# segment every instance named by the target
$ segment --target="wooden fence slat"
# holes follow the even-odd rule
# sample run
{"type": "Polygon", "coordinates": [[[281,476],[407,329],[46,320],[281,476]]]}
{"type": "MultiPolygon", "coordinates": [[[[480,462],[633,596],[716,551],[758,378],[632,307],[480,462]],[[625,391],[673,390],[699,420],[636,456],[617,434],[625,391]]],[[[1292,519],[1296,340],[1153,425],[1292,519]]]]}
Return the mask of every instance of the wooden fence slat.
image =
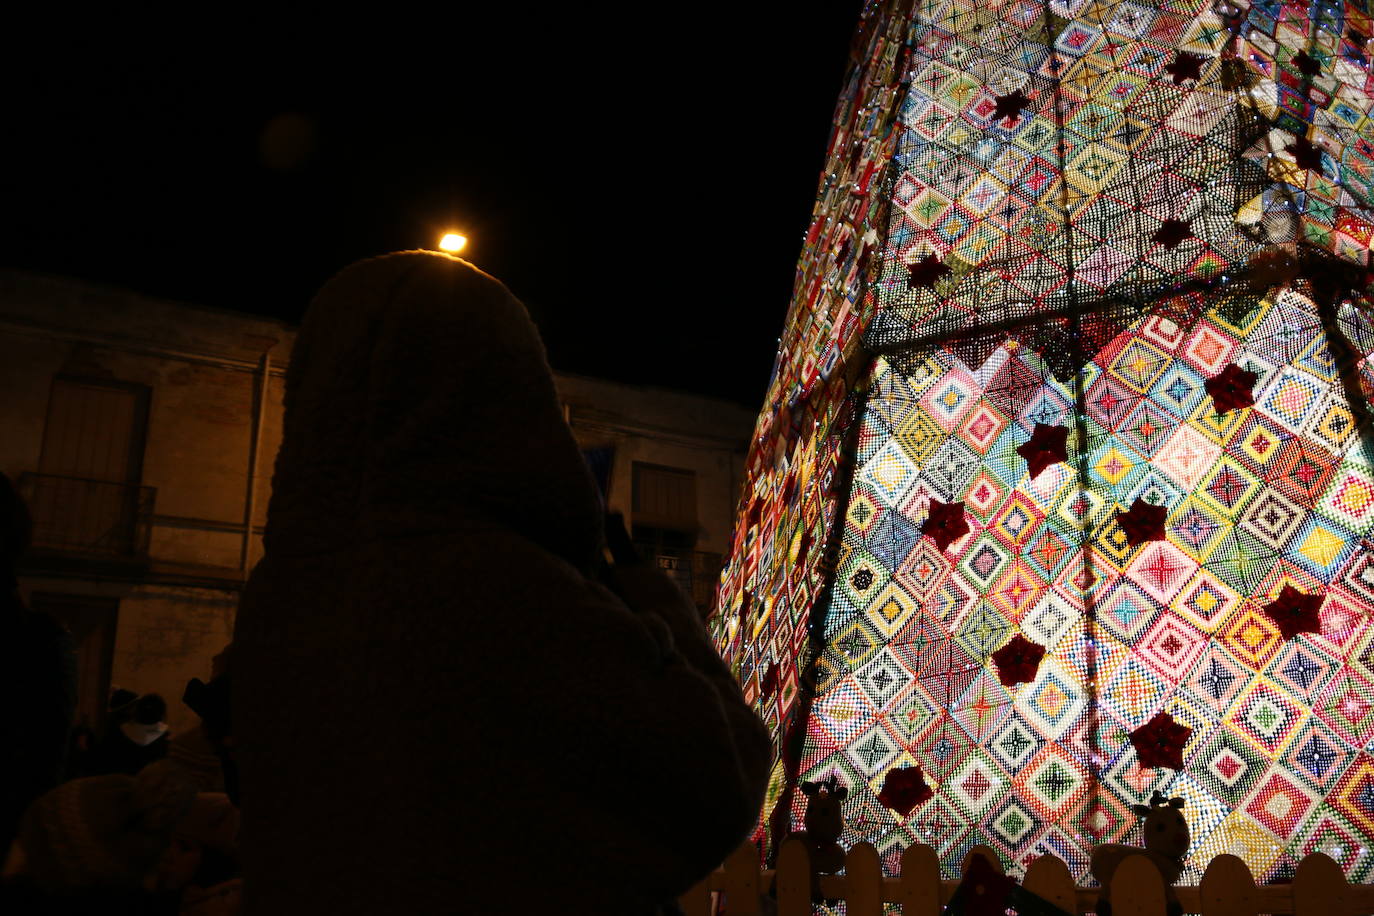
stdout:
{"type": "Polygon", "coordinates": [[[941,877],[938,856],[932,847],[924,844],[918,844],[906,848],[901,859],[899,880],[894,902],[901,904],[903,916],[940,916],[943,907],[941,877]]]}
{"type": "Polygon", "coordinates": [[[729,856],[724,864],[725,876],[723,888],[725,892],[727,911],[733,916],[758,916],[760,909],[760,867],[759,854],[752,842],[746,841],[729,856]]]}
{"type": "Polygon", "coordinates": [[[1072,876],[1066,864],[1055,856],[1044,855],[1035,859],[1027,869],[1022,885],[1027,890],[1052,903],[1066,912],[1073,913],[1077,911],[1077,889],[1072,876]]]}
{"type": "Polygon", "coordinates": [[[809,852],[804,841],[795,837],[789,837],[783,841],[779,851],[775,876],[775,884],[779,916],[812,916],[812,886],[810,872],[809,852]]]}
{"type": "Polygon", "coordinates": [[[846,866],[847,903],[846,912],[850,916],[882,916],[883,879],[881,861],[875,848],[869,842],[861,842],[850,849],[846,857],[846,866]]]}
{"type": "MultiPolygon", "coordinates": [[[[1253,916],[1258,913],[1287,914],[1294,916],[1374,916],[1374,886],[1348,883],[1339,865],[1322,853],[1311,853],[1300,862],[1292,884],[1255,886],[1247,867],[1232,856],[1219,856],[1209,867],[1200,885],[1174,888],[1183,912],[1214,916],[1253,916]]],[[[960,882],[942,881],[938,855],[928,845],[913,845],[903,853],[899,877],[883,879],[876,852],[865,843],[851,852],[846,875],[821,875],[822,896],[849,900],[851,916],[870,916],[881,912],[881,900],[901,905],[903,916],[941,916],[943,906],[960,882]]],[[[757,851],[749,842],[735,851],[723,866],[711,873],[679,899],[687,916],[714,916],[716,892],[723,891],[729,916],[755,916],[775,909],[763,896],[773,888],[774,871],[760,871],[757,851]]],[[[1108,893],[1116,916],[1160,916],[1166,912],[1168,897],[1156,866],[1144,856],[1131,856],[1123,863],[1108,893]]],[[[1070,913],[1089,913],[1096,908],[1099,888],[1073,886],[1066,865],[1049,855],[1031,862],[1022,886],[1070,913]]],[[[788,841],[781,848],[776,884],[779,916],[811,916],[813,908],[809,855],[802,841],[788,841]]],[[[986,847],[975,847],[964,858],[964,873],[975,855],[984,857],[998,874],[1004,871],[995,853],[986,847]]]]}
{"type": "Polygon", "coordinates": [[[1199,886],[1199,900],[1202,916],[1256,916],[1260,911],[1259,894],[1250,871],[1240,858],[1227,854],[1221,854],[1214,857],[1208,866],[1199,886]]]}
{"type": "Polygon", "coordinates": [[[1318,852],[1307,855],[1299,864],[1292,883],[1294,903],[1293,916],[1346,916],[1354,912],[1352,905],[1352,895],[1343,873],[1335,861],[1323,853],[1318,852]]]}
{"type": "Polygon", "coordinates": [[[678,898],[678,903],[685,916],[712,916],[712,893],[711,888],[713,883],[719,883],[723,876],[723,872],[719,869],[707,875],[692,888],[678,898]]]}
{"type": "Polygon", "coordinates": [[[1166,912],[1166,902],[1163,879],[1155,865],[1146,856],[1133,854],[1127,857],[1115,870],[1109,888],[1109,899],[1112,909],[1112,916],[1157,916],[1166,912]]]}

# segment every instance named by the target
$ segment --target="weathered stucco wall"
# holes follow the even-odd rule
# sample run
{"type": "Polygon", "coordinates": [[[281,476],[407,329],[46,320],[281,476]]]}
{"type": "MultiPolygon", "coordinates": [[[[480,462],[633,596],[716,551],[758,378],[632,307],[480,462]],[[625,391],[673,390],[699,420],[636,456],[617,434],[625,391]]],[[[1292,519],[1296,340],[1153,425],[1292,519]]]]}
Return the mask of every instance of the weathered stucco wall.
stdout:
{"type": "Polygon", "coordinates": [[[649,387],[632,386],[558,372],[557,383],[574,435],[583,447],[614,447],[614,461],[607,498],[608,506],[631,518],[633,465],[638,462],[692,471],[696,477],[698,532],[696,550],[723,554],[729,544],[742,474],[744,451],[755,419],[753,411],[727,401],[649,387]]]}
{"type": "Polygon", "coordinates": [[[25,576],[20,591],[27,601],[39,593],[79,594],[88,597],[117,599],[119,604],[110,682],[111,689],[121,687],[143,694],[153,692],[161,694],[168,703],[167,721],[174,733],[192,728],[199,720],[180,700],[187,682],[194,677],[209,679],[212,658],[231,642],[237,591],[100,581],[86,581],[74,584],[71,579],[25,576]]]}
{"type": "Polygon", "coordinates": [[[7,434],[0,438],[0,470],[12,475],[38,469],[49,393],[55,376],[66,375],[144,385],[150,392],[141,484],[157,489],[151,553],[157,564],[222,571],[239,568],[258,387],[262,384],[261,361],[264,352],[278,363],[268,380],[254,514],[257,525],[264,523],[271,471],[281,424],[282,369],[295,332],[282,322],[150,299],[130,293],[0,271],[0,379],[15,396],[0,400],[0,421],[7,434]]]}
{"type": "MultiPolygon", "coordinates": [[[[0,270],[0,470],[14,478],[39,470],[49,400],[55,378],[67,375],[148,387],[149,401],[141,485],[157,489],[146,568],[120,573],[69,564],[56,571],[46,566],[23,577],[24,592],[118,599],[111,684],[167,697],[172,728],[188,728],[195,719],[178,701],[188,678],[208,676],[211,658],[230,640],[237,597],[247,570],[260,557],[275,458],[281,439],[285,371],[295,330],[279,321],[163,301],[67,280],[0,270]],[[242,563],[255,415],[261,399],[262,407],[247,561],[242,563]],[[264,352],[271,367],[263,374],[264,352]]],[[[612,446],[615,454],[609,504],[630,516],[633,463],[641,462],[692,471],[697,480],[697,551],[722,553],[728,543],[753,411],[730,402],[561,374],[556,378],[575,435],[584,447],[612,446]]]]}
{"type": "MultiPolygon", "coordinates": [[[[243,570],[244,522],[257,395],[262,382],[262,355],[284,362],[295,332],[278,321],[149,299],[136,294],[57,279],[0,270],[0,407],[0,470],[15,479],[39,470],[53,379],[64,376],[145,386],[149,395],[140,485],[156,489],[147,565],[137,572],[89,568],[75,562],[22,577],[23,593],[118,600],[110,685],[165,695],[173,729],[191,727],[195,717],[178,701],[189,677],[208,677],[211,658],[229,642],[243,570]]],[[[272,462],[280,435],[283,381],[279,364],[267,379],[253,518],[259,531],[265,521],[272,462]]],[[[260,554],[260,533],[254,533],[248,565],[260,554]]]]}

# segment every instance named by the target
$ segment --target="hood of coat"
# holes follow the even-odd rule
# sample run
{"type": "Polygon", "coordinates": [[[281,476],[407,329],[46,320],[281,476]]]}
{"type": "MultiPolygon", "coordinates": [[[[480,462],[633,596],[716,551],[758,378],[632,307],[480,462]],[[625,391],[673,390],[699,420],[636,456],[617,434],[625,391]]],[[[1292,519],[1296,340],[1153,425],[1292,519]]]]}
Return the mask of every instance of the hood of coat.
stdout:
{"type": "Polygon", "coordinates": [[[264,548],[267,558],[316,555],[381,539],[497,529],[513,530],[583,570],[591,569],[601,542],[601,511],[596,488],[566,423],[540,337],[524,306],[499,282],[463,260],[439,253],[414,251],[365,260],[346,268],[320,290],[304,316],[287,371],[283,439],[276,463],[264,548]]]}

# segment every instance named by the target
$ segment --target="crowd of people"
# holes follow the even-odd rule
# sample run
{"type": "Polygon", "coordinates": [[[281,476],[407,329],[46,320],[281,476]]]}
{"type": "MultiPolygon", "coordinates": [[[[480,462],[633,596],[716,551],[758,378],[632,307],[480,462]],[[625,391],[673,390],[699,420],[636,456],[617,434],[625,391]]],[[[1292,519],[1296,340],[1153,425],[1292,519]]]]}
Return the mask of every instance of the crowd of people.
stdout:
{"type": "Polygon", "coordinates": [[[238,611],[232,648],[217,656],[209,681],[192,680],[181,699],[200,719],[186,734],[170,735],[161,696],[114,694],[102,734],[71,737],[76,672],[70,638],[56,622],[23,607],[14,573],[28,528],[21,503],[5,480],[0,683],[13,711],[3,726],[0,913],[131,914],[598,913],[648,916],[676,912],[675,898],[726,857],[756,823],[773,755],[766,731],[711,643],[697,610],[665,575],[636,556],[619,517],[610,516],[567,426],[539,337],[523,306],[501,284],[457,257],[406,251],[358,263],[333,279],[313,301],[296,339],[287,376],[285,418],[261,560],[249,578],[238,611]]]}
{"type": "Polygon", "coordinates": [[[166,721],[168,704],[159,694],[115,689],[98,732],[73,724],[77,686],[76,652],[68,633],[52,616],[27,608],[19,593],[15,567],[30,537],[31,518],[8,477],[0,473],[0,688],[13,699],[0,731],[0,913],[40,916],[191,914],[225,916],[239,912],[238,810],[225,789],[224,760],[212,750],[213,766],[198,760],[195,737],[216,721],[216,710],[204,695],[227,691],[227,670],[219,657],[209,685],[193,679],[184,698],[202,722],[184,736],[172,736],[166,721]]]}
{"type": "MultiPolygon", "coordinates": [[[[6,717],[0,736],[0,913],[63,916],[82,914],[200,914],[216,916],[238,912],[239,887],[237,855],[238,811],[224,790],[223,763],[197,769],[193,764],[194,747],[169,734],[166,701],[157,693],[112,692],[100,735],[72,727],[77,685],[74,647],[68,634],[53,617],[27,608],[19,595],[14,567],[29,538],[30,518],[8,478],[0,474],[0,673],[16,714],[6,717]]],[[[195,679],[188,688],[187,700],[199,699],[208,686],[195,679]]],[[[214,686],[228,675],[222,669],[210,678],[214,686]]]]}

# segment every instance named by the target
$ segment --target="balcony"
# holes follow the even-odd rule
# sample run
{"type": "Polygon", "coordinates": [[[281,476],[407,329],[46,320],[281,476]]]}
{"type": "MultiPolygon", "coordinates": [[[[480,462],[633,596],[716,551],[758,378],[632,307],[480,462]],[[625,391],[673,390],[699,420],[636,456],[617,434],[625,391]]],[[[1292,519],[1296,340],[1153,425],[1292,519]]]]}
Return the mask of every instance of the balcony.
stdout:
{"type": "Polygon", "coordinates": [[[18,489],[28,506],[33,520],[31,547],[24,565],[35,570],[59,568],[103,568],[113,573],[127,573],[147,569],[152,519],[156,492],[154,488],[131,484],[36,473],[26,473],[19,476],[18,489]]]}

